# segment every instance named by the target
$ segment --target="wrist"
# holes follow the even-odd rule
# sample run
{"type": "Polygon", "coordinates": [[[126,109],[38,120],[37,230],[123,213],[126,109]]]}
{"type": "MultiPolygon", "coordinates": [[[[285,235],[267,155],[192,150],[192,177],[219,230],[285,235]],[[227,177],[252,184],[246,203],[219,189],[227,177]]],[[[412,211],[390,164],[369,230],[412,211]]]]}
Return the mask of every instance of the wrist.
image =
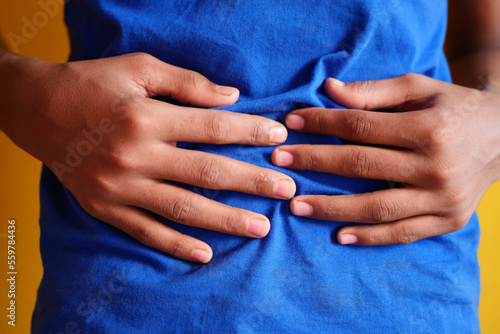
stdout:
{"type": "Polygon", "coordinates": [[[20,56],[19,56],[1,48],[0,49],[0,74],[1,72],[0,81],[2,76],[3,77],[8,69],[10,62],[13,58],[20,58],[20,56]]]}
{"type": "Polygon", "coordinates": [[[12,119],[15,115],[15,102],[16,88],[18,84],[19,77],[21,76],[19,62],[23,58],[21,57],[6,51],[0,49],[0,131],[5,132],[10,138],[8,129],[10,128],[12,119]]]}
{"type": "Polygon", "coordinates": [[[12,77],[13,68],[15,63],[15,58],[19,56],[17,56],[0,48],[0,131],[7,133],[7,129],[9,121],[9,116],[12,112],[12,109],[9,104],[8,98],[10,94],[9,88],[12,77]]]}
{"type": "Polygon", "coordinates": [[[45,63],[35,58],[25,58],[9,52],[0,55],[0,131],[4,132],[12,141],[19,145],[18,140],[18,135],[25,135],[26,129],[26,121],[29,121],[29,115],[40,101],[36,101],[37,81],[41,76],[43,67],[39,66],[45,63]]]}

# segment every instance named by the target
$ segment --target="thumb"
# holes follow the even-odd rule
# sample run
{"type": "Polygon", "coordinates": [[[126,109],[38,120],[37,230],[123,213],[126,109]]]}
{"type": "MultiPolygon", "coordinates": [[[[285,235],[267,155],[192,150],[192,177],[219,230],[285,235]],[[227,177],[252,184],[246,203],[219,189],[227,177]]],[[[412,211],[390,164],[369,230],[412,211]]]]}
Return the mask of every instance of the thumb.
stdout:
{"type": "Polygon", "coordinates": [[[145,77],[140,79],[140,84],[143,85],[147,93],[147,97],[160,96],[166,96],[171,98],[184,104],[201,107],[216,107],[233,104],[238,100],[239,92],[235,87],[222,86],[215,84],[199,73],[171,65],[151,56],[146,56],[149,58],[142,73],[145,77]]]}
{"type": "Polygon", "coordinates": [[[408,111],[412,110],[426,100],[425,98],[432,94],[436,91],[435,86],[438,81],[415,73],[409,73],[394,78],[379,80],[355,81],[347,83],[331,78],[326,79],[324,86],[325,93],[334,101],[348,108],[368,110],[391,109],[398,111],[408,111]]]}

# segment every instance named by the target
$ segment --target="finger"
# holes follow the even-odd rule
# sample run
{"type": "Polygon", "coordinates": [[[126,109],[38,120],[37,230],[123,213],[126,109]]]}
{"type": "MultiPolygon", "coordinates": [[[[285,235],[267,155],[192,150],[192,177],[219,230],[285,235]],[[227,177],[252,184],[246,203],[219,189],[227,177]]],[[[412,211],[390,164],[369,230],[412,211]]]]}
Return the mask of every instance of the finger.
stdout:
{"type": "Polygon", "coordinates": [[[127,200],[131,205],[145,209],[181,224],[203,228],[228,234],[257,238],[261,238],[268,234],[270,227],[269,220],[265,216],[245,210],[232,207],[204,197],[188,190],[165,182],[145,180],[143,186],[138,188],[127,200]]]}
{"type": "Polygon", "coordinates": [[[425,215],[410,218],[390,223],[384,224],[365,226],[350,226],[342,228],[337,234],[338,242],[345,245],[350,244],[362,246],[395,245],[408,244],[418,240],[453,232],[464,226],[462,225],[456,225],[451,223],[447,218],[431,215],[425,215]]]}
{"type": "Polygon", "coordinates": [[[325,92],[331,99],[348,108],[362,109],[366,110],[393,109],[397,111],[408,111],[417,109],[432,96],[437,93],[437,87],[446,83],[444,83],[419,74],[410,73],[388,79],[380,80],[357,81],[345,83],[335,79],[329,78],[325,81],[324,86],[325,92]]]}
{"type": "Polygon", "coordinates": [[[288,146],[281,146],[275,149],[272,154],[271,159],[276,166],[302,170],[308,170],[329,173],[351,177],[384,180],[388,180],[411,184],[420,182],[425,176],[416,168],[422,164],[421,157],[410,151],[351,145],[292,145],[288,146]]]}
{"type": "Polygon", "coordinates": [[[181,259],[197,262],[206,263],[210,261],[212,257],[212,250],[206,243],[181,233],[163,224],[144,212],[138,209],[126,206],[122,206],[109,209],[108,211],[109,215],[106,220],[111,224],[128,234],[142,243],[148,246],[164,252],[181,259]]]}
{"type": "Polygon", "coordinates": [[[283,125],[273,120],[260,116],[236,113],[227,111],[217,110],[209,110],[181,107],[172,108],[171,106],[159,101],[151,100],[143,107],[151,112],[156,124],[157,129],[161,134],[161,138],[166,141],[176,141],[193,142],[217,144],[228,144],[233,143],[259,145],[275,145],[284,142],[287,137],[287,130],[283,125]]]}
{"type": "Polygon", "coordinates": [[[358,143],[367,143],[377,145],[394,145],[395,143],[400,147],[413,149],[419,146],[415,141],[415,131],[416,115],[409,113],[397,113],[375,112],[360,110],[329,109],[319,108],[308,108],[295,111],[286,116],[286,124],[289,129],[310,133],[313,133],[338,137],[358,143]]]}
{"type": "Polygon", "coordinates": [[[418,215],[433,213],[433,207],[430,205],[427,197],[423,191],[411,188],[392,188],[369,193],[350,195],[336,195],[332,196],[322,195],[304,195],[295,197],[291,202],[290,207],[291,211],[294,215],[323,220],[342,222],[371,223],[386,223],[418,215]]]}
{"type": "Polygon", "coordinates": [[[212,82],[202,75],[196,72],[167,64],[151,56],[144,54],[135,54],[134,56],[139,58],[138,63],[142,64],[142,69],[138,79],[136,79],[137,83],[145,89],[147,97],[158,96],[167,96],[185,104],[203,107],[215,107],[232,104],[236,102],[239,96],[239,90],[233,87],[221,86],[212,82]]]}
{"type": "Polygon", "coordinates": [[[258,167],[253,165],[226,157],[208,153],[181,149],[165,145],[162,151],[166,154],[155,156],[158,158],[145,161],[146,167],[152,174],[147,176],[154,178],[174,181],[210,189],[230,190],[279,199],[290,199],[295,193],[296,189],[295,182],[287,175],[270,169],[258,167]],[[173,165],[172,161],[177,161],[173,165]]]}

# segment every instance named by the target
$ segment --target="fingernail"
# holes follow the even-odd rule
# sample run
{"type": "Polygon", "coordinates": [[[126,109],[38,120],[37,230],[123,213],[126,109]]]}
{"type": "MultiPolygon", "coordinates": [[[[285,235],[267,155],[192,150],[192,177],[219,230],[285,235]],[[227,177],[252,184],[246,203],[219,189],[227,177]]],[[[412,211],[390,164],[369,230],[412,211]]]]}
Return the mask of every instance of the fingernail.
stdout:
{"type": "Polygon", "coordinates": [[[358,240],[356,236],[351,234],[341,234],[343,235],[339,235],[338,240],[340,244],[346,245],[355,244],[358,240]]]}
{"type": "Polygon", "coordinates": [[[280,150],[276,152],[275,159],[275,163],[277,166],[284,167],[291,166],[293,163],[293,155],[289,152],[280,150]]]}
{"type": "Polygon", "coordinates": [[[293,206],[292,208],[292,212],[294,215],[301,216],[312,216],[313,212],[313,207],[308,203],[304,202],[296,201],[293,206]]]}
{"type": "Polygon", "coordinates": [[[288,115],[286,119],[286,124],[289,129],[296,130],[300,130],[304,129],[305,123],[305,121],[303,117],[298,115],[292,114],[290,115],[288,115]]]}
{"type": "Polygon", "coordinates": [[[206,263],[210,260],[210,254],[207,252],[203,250],[201,250],[197,249],[199,250],[194,250],[191,255],[191,258],[197,262],[206,263]]]}
{"type": "Polygon", "coordinates": [[[285,142],[287,138],[287,132],[286,128],[280,125],[277,125],[270,128],[270,138],[271,142],[275,144],[279,144],[285,142]]]}
{"type": "Polygon", "coordinates": [[[216,91],[221,94],[227,96],[231,96],[239,91],[235,88],[234,87],[224,86],[215,85],[215,91],[216,91]]]}
{"type": "Polygon", "coordinates": [[[281,180],[275,183],[275,195],[282,198],[287,199],[291,198],[294,195],[295,191],[295,186],[293,182],[289,180],[281,180]]]}
{"type": "Polygon", "coordinates": [[[247,231],[251,234],[255,236],[260,238],[265,236],[267,234],[268,230],[268,225],[267,221],[260,219],[250,219],[248,223],[248,226],[247,231]]]}
{"type": "Polygon", "coordinates": [[[327,79],[330,80],[333,84],[337,86],[344,87],[345,85],[345,83],[337,79],[333,78],[332,79],[331,77],[327,79]]]}

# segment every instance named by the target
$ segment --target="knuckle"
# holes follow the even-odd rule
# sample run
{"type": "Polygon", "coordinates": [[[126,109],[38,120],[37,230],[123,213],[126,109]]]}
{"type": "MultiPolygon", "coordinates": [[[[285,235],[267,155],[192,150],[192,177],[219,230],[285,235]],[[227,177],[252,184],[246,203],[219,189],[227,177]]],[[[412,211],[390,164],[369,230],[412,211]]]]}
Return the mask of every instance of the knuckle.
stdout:
{"type": "Polygon", "coordinates": [[[150,55],[144,52],[134,52],[136,53],[129,54],[129,57],[133,59],[135,62],[140,63],[146,63],[151,61],[153,57],[150,55]]]}
{"type": "Polygon", "coordinates": [[[444,110],[437,108],[433,108],[433,113],[425,113],[420,116],[422,116],[419,120],[422,125],[420,134],[422,142],[426,145],[427,149],[433,152],[442,152],[452,141],[454,132],[451,126],[450,119],[452,115],[444,110]],[[439,127],[435,125],[439,123],[439,127]]]}
{"type": "Polygon", "coordinates": [[[113,114],[115,119],[123,120],[132,115],[136,114],[136,107],[138,106],[136,98],[131,95],[125,94],[112,102],[111,106],[111,110],[113,114]]]}
{"type": "Polygon", "coordinates": [[[262,141],[262,132],[261,125],[258,123],[253,123],[253,124],[251,127],[249,137],[250,144],[260,144],[262,141]]]}
{"type": "Polygon", "coordinates": [[[384,241],[385,241],[381,234],[377,233],[369,233],[365,238],[361,239],[365,245],[369,246],[372,245],[381,245],[385,243],[384,241]]]}
{"type": "Polygon", "coordinates": [[[169,250],[169,253],[175,257],[182,257],[185,252],[185,243],[183,239],[184,238],[177,238],[173,240],[167,245],[167,249],[169,250]]]}
{"type": "Polygon", "coordinates": [[[457,231],[463,228],[467,225],[468,222],[470,217],[468,215],[462,214],[460,214],[454,217],[455,218],[450,219],[449,225],[450,233],[453,232],[457,231]]]}
{"type": "Polygon", "coordinates": [[[428,113],[428,115],[426,116],[432,115],[432,121],[434,124],[439,124],[439,126],[435,128],[437,129],[435,130],[442,129],[447,129],[449,125],[449,120],[452,113],[452,110],[445,106],[440,105],[442,106],[437,106],[433,108],[432,113],[428,113]]]}
{"type": "Polygon", "coordinates": [[[406,88],[407,90],[408,99],[406,100],[410,100],[414,98],[413,92],[420,90],[422,86],[427,86],[429,85],[425,81],[427,78],[424,76],[417,73],[404,73],[406,74],[401,75],[402,82],[402,86],[406,88]]]}
{"type": "Polygon", "coordinates": [[[442,195],[443,201],[446,208],[451,211],[456,213],[457,212],[461,212],[465,207],[465,205],[469,199],[469,195],[468,197],[467,194],[464,190],[459,189],[457,190],[449,190],[442,195]]]}
{"type": "Polygon", "coordinates": [[[412,229],[407,227],[402,224],[396,231],[395,242],[396,244],[403,245],[409,244],[420,239],[419,235],[412,229]]]}
{"type": "Polygon", "coordinates": [[[312,113],[311,118],[311,119],[316,131],[320,133],[327,131],[329,126],[329,122],[328,122],[320,111],[317,110],[312,113]]]}
{"type": "MultiPolygon", "coordinates": [[[[432,124],[427,124],[424,128],[420,130],[420,134],[419,134],[421,142],[423,143],[424,147],[427,151],[437,151],[441,149],[442,143],[442,130],[431,125],[432,124]]],[[[431,122],[426,122],[429,123],[431,122]]]]}
{"type": "Polygon", "coordinates": [[[416,73],[409,72],[402,75],[401,76],[401,77],[405,83],[410,84],[417,81],[420,81],[422,76],[416,73]]]}
{"type": "MultiPolygon", "coordinates": [[[[453,182],[456,182],[456,175],[457,173],[456,168],[453,164],[448,161],[444,160],[436,160],[429,166],[427,173],[434,186],[440,189],[449,189],[453,182]]],[[[451,193],[444,194],[447,195],[455,195],[457,191],[446,190],[451,193]]],[[[447,198],[448,196],[444,197],[447,198]]]]}
{"type": "MultiPolygon", "coordinates": [[[[83,198],[85,198],[89,201],[94,201],[106,203],[106,201],[113,202],[120,201],[127,197],[126,193],[121,190],[129,186],[134,182],[122,177],[116,175],[121,171],[111,170],[108,172],[97,171],[86,166],[84,186],[79,188],[77,193],[83,198]]],[[[105,169],[109,169],[109,165],[103,168],[105,169]]]]}
{"type": "Polygon", "coordinates": [[[354,86],[353,87],[357,95],[364,95],[370,91],[372,89],[374,82],[370,80],[364,80],[362,81],[358,81],[354,82],[354,86]]]}
{"type": "Polygon", "coordinates": [[[136,112],[135,108],[136,106],[134,98],[130,97],[122,97],[118,99],[117,99],[112,107],[112,111],[115,115],[119,116],[119,119],[124,120],[131,116],[135,114],[136,112]]]}
{"type": "Polygon", "coordinates": [[[376,223],[383,223],[393,221],[396,216],[398,208],[394,202],[390,199],[386,197],[378,197],[373,200],[368,210],[369,220],[376,223]]]}
{"type": "Polygon", "coordinates": [[[215,114],[207,120],[206,126],[208,139],[210,143],[217,144],[224,144],[229,135],[231,127],[230,122],[226,119],[219,115],[215,114]]]}
{"type": "Polygon", "coordinates": [[[311,154],[300,154],[299,152],[295,152],[294,155],[294,164],[298,167],[302,168],[306,170],[315,170],[318,168],[318,164],[317,157],[311,154]]]}
{"type": "Polygon", "coordinates": [[[130,61],[126,62],[133,72],[139,74],[145,74],[149,72],[150,66],[154,64],[156,58],[144,52],[136,52],[131,54],[125,55],[126,59],[130,61]]]}
{"type": "MultiPolygon", "coordinates": [[[[115,169],[125,171],[129,171],[134,170],[138,168],[138,164],[135,158],[131,152],[126,151],[122,149],[116,149],[111,152],[108,158],[110,166],[115,169]]],[[[101,182],[108,182],[104,184],[109,184],[109,180],[101,179],[101,182]]]]}
{"type": "Polygon", "coordinates": [[[146,113],[142,112],[142,107],[138,101],[128,101],[121,104],[120,109],[121,114],[120,118],[121,122],[121,126],[124,131],[126,136],[131,137],[138,137],[142,135],[150,130],[154,124],[152,124],[152,120],[146,113]]]}
{"type": "Polygon", "coordinates": [[[241,229],[239,229],[240,226],[238,216],[234,214],[231,214],[224,217],[220,220],[220,227],[222,231],[233,233],[237,232],[241,229]]]}
{"type": "Polygon", "coordinates": [[[159,234],[157,229],[148,225],[143,225],[141,224],[134,227],[132,232],[132,236],[142,243],[146,245],[151,246],[155,245],[159,234]]]}
{"type": "MultiPolygon", "coordinates": [[[[439,128],[433,130],[429,129],[425,132],[425,137],[426,141],[429,146],[429,148],[435,152],[441,152],[443,148],[444,144],[445,146],[447,142],[449,142],[447,138],[447,133],[443,127],[439,127],[439,128]]],[[[444,123],[439,123],[442,124],[444,123]]]]}
{"type": "Polygon", "coordinates": [[[419,74],[415,73],[406,73],[399,77],[400,81],[399,83],[405,95],[404,102],[399,109],[408,111],[413,110],[422,109],[422,105],[428,103],[429,97],[423,97],[423,93],[427,91],[426,96],[431,95],[435,95],[435,93],[428,93],[431,88],[428,82],[429,78],[419,74]]]}
{"type": "Polygon", "coordinates": [[[211,156],[209,156],[201,159],[199,163],[199,168],[197,168],[198,173],[195,182],[206,187],[210,188],[216,186],[219,182],[221,178],[221,170],[222,168],[219,159],[211,156]]]}
{"type": "Polygon", "coordinates": [[[79,203],[84,210],[89,214],[94,217],[98,218],[103,211],[103,203],[95,198],[88,198],[80,200],[79,199],[79,203]]]}
{"type": "Polygon", "coordinates": [[[324,215],[326,219],[331,220],[336,220],[338,217],[338,212],[336,208],[330,205],[327,205],[324,209],[324,215]]]}
{"type": "MultiPolygon", "coordinates": [[[[116,192],[117,185],[108,178],[102,177],[98,176],[100,177],[96,177],[90,182],[94,185],[95,193],[101,195],[108,195],[115,196],[116,192]]],[[[94,202],[93,198],[91,202],[94,202]]]]}
{"type": "Polygon", "coordinates": [[[344,168],[347,174],[351,174],[358,177],[362,177],[369,174],[372,166],[368,157],[364,150],[355,146],[345,160],[345,164],[344,168]]]}
{"type": "Polygon", "coordinates": [[[267,193],[269,189],[270,179],[267,174],[263,172],[259,172],[254,179],[253,186],[253,190],[255,194],[262,194],[262,195],[267,193]]]}
{"type": "Polygon", "coordinates": [[[433,184],[439,188],[447,187],[446,186],[449,180],[448,175],[445,170],[435,169],[433,169],[429,171],[429,177],[432,181],[433,184]]]}
{"type": "Polygon", "coordinates": [[[374,129],[374,125],[372,121],[367,117],[357,113],[346,116],[345,125],[346,127],[355,138],[362,141],[365,141],[371,137],[374,129]]]}
{"type": "Polygon", "coordinates": [[[188,89],[196,93],[196,92],[200,92],[204,89],[205,79],[202,75],[194,71],[183,69],[181,73],[181,81],[184,85],[188,87],[188,89]]]}
{"type": "Polygon", "coordinates": [[[165,207],[162,211],[171,219],[174,221],[183,223],[184,224],[189,225],[192,220],[194,216],[193,199],[186,195],[180,197],[171,199],[170,201],[166,201],[165,207]]]}

